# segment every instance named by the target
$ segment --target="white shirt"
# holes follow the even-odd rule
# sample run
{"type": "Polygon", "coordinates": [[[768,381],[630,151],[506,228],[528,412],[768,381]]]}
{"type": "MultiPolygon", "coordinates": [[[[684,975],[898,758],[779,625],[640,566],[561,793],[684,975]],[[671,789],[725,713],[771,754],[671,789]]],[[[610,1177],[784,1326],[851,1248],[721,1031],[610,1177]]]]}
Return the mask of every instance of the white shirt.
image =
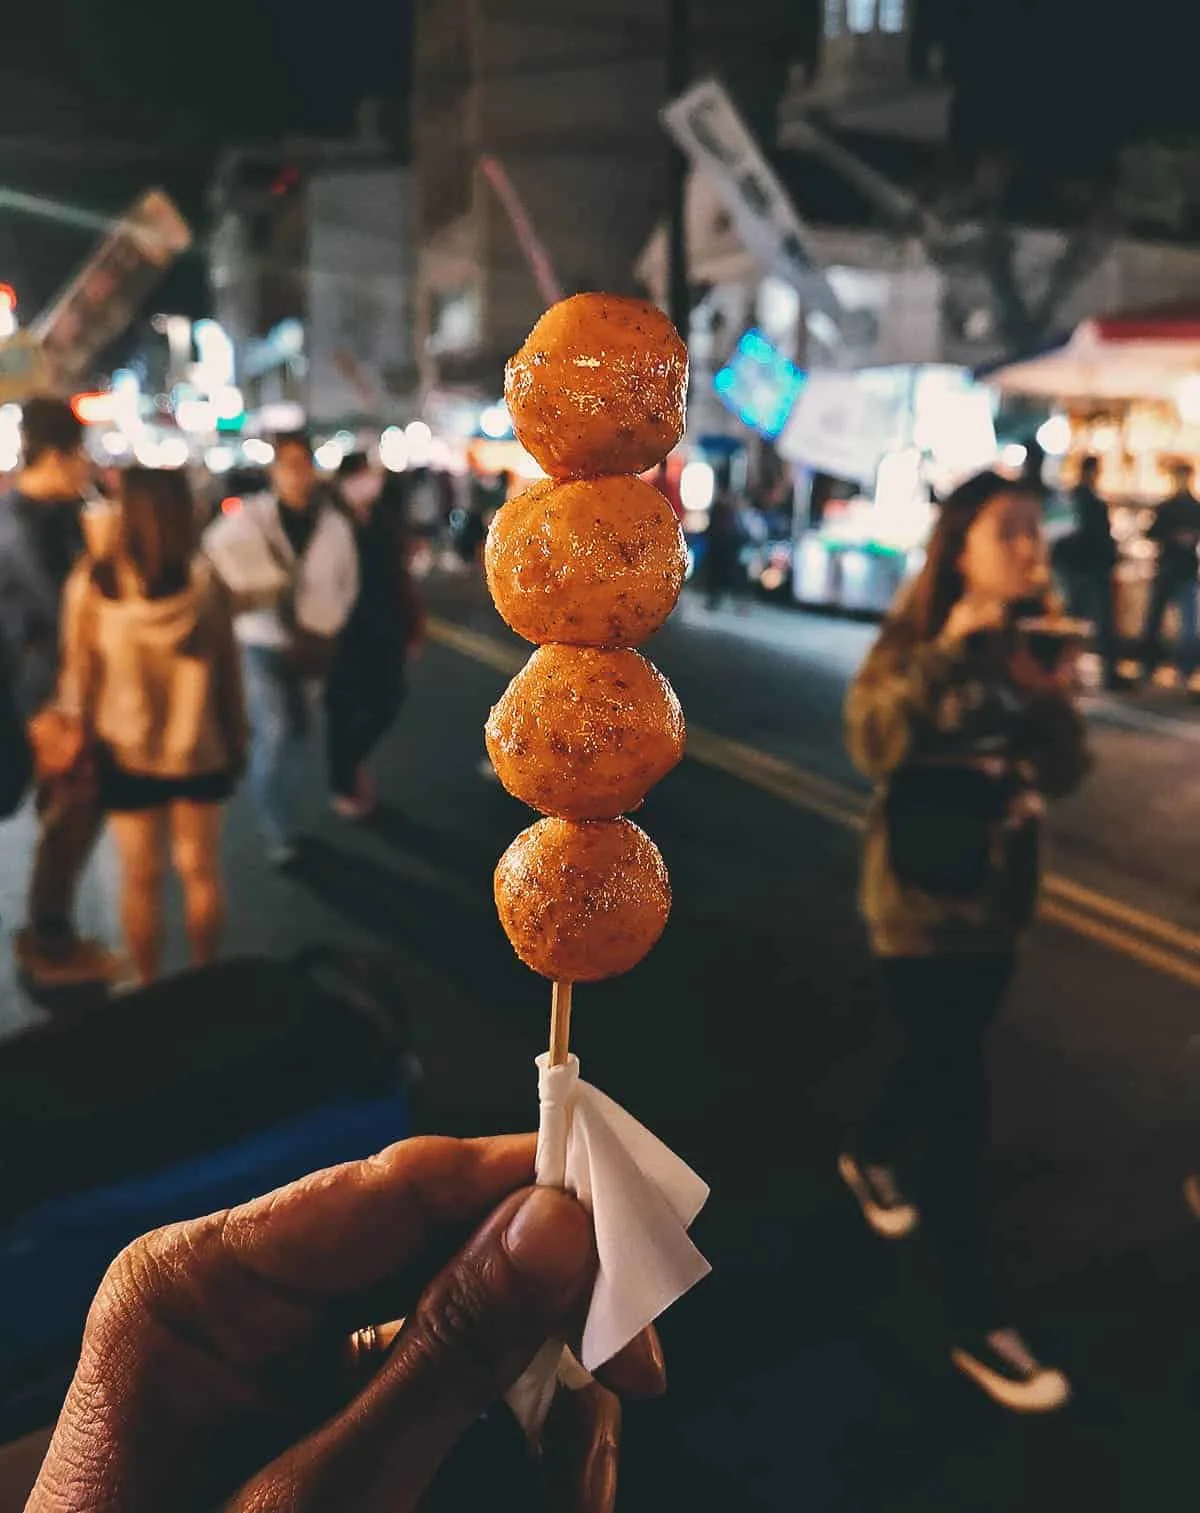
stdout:
{"type": "MultiPolygon", "coordinates": [[[[358,553],[351,526],[333,506],[321,506],[310,542],[298,567],[295,553],[280,522],[280,504],[274,496],[265,494],[251,497],[237,515],[219,517],[206,531],[202,546],[220,577],[234,594],[268,592],[284,589],[295,572],[295,619],[298,626],[320,636],[334,636],[342,630],[358,597],[358,553]]],[[[252,611],[235,617],[235,634],[242,645],[281,648],[288,643],[289,633],[276,610],[252,611]]]]}

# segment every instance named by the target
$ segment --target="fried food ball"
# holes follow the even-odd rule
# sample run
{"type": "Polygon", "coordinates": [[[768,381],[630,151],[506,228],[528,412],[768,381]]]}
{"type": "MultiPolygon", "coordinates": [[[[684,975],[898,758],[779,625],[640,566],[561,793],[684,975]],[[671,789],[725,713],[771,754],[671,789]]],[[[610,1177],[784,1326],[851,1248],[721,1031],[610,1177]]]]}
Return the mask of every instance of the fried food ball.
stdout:
{"type": "Polygon", "coordinates": [[[660,938],[670,913],[671,895],[667,870],[657,847],[642,830],[626,819],[580,823],[554,818],[542,820],[518,836],[501,859],[495,874],[495,900],[502,925],[521,962],[546,977],[560,982],[583,983],[620,975],[641,961],[660,938]]]}
{"type": "Polygon", "coordinates": [[[676,603],[687,569],[686,542],[673,510],[658,490],[634,476],[625,475],[566,482],[540,481],[508,502],[497,514],[488,535],[485,560],[489,588],[500,615],[516,633],[537,644],[556,642],[588,646],[636,646],[660,628],[676,603]]]}
{"type": "Polygon", "coordinates": [[[492,711],[486,727],[487,748],[500,782],[515,797],[543,813],[577,820],[610,818],[639,806],[648,791],[680,762],[684,751],[685,729],[681,707],[669,683],[653,665],[636,652],[550,645],[537,649],[492,711]]]}
{"type": "Polygon", "coordinates": [[[673,324],[656,306],[638,299],[591,293],[572,296],[547,310],[506,368],[505,397],[517,438],[548,474],[556,478],[645,471],[668,455],[684,432],[688,366],[687,350],[673,324]]]}

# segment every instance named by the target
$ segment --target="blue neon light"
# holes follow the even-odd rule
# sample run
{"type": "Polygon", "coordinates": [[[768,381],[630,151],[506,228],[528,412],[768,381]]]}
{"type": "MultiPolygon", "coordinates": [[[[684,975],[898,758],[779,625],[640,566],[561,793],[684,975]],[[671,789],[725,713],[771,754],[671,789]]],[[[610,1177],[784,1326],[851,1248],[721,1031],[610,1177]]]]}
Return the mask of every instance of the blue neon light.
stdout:
{"type": "Polygon", "coordinates": [[[752,328],[743,335],[728,364],[713,376],[714,389],[721,400],[746,426],[773,440],[781,433],[808,375],[780,354],[758,329],[752,328]]]}

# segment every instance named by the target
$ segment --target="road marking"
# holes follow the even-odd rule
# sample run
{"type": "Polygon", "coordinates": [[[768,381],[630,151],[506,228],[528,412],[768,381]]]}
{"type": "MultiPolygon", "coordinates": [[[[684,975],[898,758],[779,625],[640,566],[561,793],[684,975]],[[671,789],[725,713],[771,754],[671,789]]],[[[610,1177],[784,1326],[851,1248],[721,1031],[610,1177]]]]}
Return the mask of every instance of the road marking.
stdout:
{"type": "Polygon", "coordinates": [[[1155,939],[1166,945],[1200,957],[1200,934],[1100,893],[1059,874],[1048,874],[1044,880],[1046,890],[1060,896],[1062,900],[1099,914],[1155,939]]]}
{"type": "Polygon", "coordinates": [[[427,634],[431,640],[450,647],[473,659],[481,662],[511,676],[523,667],[526,657],[518,648],[507,645],[488,635],[478,633],[436,617],[430,617],[427,623],[427,634]]]}
{"type": "Polygon", "coordinates": [[[1044,896],[1039,905],[1040,916],[1136,960],[1191,987],[1200,988],[1200,962],[1191,961],[1143,941],[1120,927],[1107,924],[1044,896]]]}
{"type": "MultiPolygon", "coordinates": [[[[1192,986],[1200,987],[1200,934],[1098,892],[1058,873],[1045,875],[1039,912],[1042,917],[1192,986]]],[[[705,766],[725,773],[791,805],[858,833],[865,829],[866,798],[846,785],[800,768],[793,763],[701,727],[688,726],[687,756],[705,766]]],[[[427,626],[430,639],[511,677],[527,660],[520,648],[505,644],[494,637],[433,617],[427,626]]]]}

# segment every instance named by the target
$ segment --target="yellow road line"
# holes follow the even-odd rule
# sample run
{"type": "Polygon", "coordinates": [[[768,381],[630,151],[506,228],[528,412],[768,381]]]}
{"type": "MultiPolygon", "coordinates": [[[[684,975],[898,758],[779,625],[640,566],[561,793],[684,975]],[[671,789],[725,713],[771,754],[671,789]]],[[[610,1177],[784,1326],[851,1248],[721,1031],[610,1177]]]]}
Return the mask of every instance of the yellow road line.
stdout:
{"type": "Polygon", "coordinates": [[[426,631],[430,639],[511,676],[523,666],[526,658],[518,648],[507,645],[490,636],[469,630],[436,617],[430,617],[426,631]]]}
{"type": "Polygon", "coordinates": [[[1119,952],[1192,987],[1200,988],[1200,964],[1148,943],[1118,927],[1107,924],[1049,898],[1042,898],[1039,907],[1040,916],[1119,952]]]}
{"type": "MultiPolygon", "coordinates": [[[[1120,952],[1186,984],[1200,987],[1200,934],[1098,892],[1059,874],[1049,874],[1043,880],[1044,895],[1038,911],[1043,918],[1120,952]]],[[[842,784],[807,771],[783,759],[701,727],[688,726],[687,756],[705,766],[720,771],[785,802],[857,833],[864,829],[866,802],[862,795],[842,784]]],[[[433,617],[429,625],[429,638],[511,677],[526,661],[524,652],[487,635],[433,617]]]]}
{"type": "Polygon", "coordinates": [[[1057,895],[1068,904],[1073,904],[1106,917],[1170,946],[1200,957],[1200,934],[1119,901],[1059,874],[1049,874],[1044,880],[1045,890],[1057,895]]]}

